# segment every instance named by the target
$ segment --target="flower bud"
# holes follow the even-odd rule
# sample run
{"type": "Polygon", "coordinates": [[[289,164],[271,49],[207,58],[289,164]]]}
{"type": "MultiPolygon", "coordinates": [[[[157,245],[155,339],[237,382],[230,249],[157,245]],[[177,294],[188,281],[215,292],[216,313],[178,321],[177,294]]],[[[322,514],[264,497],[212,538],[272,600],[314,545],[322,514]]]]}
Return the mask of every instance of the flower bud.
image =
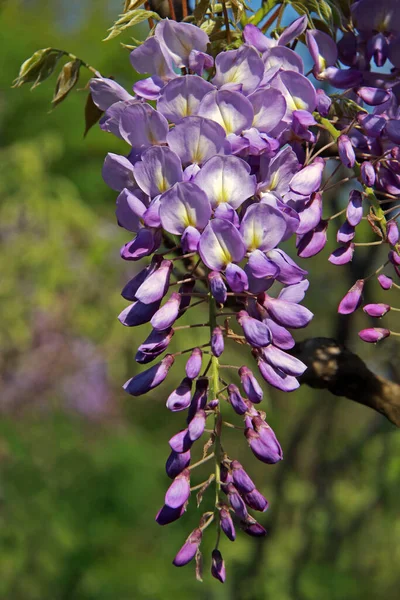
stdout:
{"type": "Polygon", "coordinates": [[[141,302],[137,301],[127,307],[122,311],[118,317],[118,319],[124,326],[131,327],[138,326],[149,322],[152,317],[156,312],[159,308],[160,304],[160,300],[150,304],[145,304],[141,302]]]}
{"type": "Polygon", "coordinates": [[[174,509],[164,505],[158,512],[155,518],[156,522],[160,525],[163,526],[175,521],[181,517],[184,513],[186,509],[185,505],[179,507],[174,509]]]}
{"type": "Polygon", "coordinates": [[[341,314],[350,314],[354,312],[360,305],[362,300],[362,293],[364,285],[364,280],[360,279],[354,284],[343,298],[340,303],[337,311],[341,314]]]}
{"type": "MultiPolygon", "coordinates": [[[[357,190],[351,190],[349,197],[349,201],[346,212],[347,221],[351,226],[356,227],[361,221],[363,212],[362,203],[362,197],[361,193],[357,190]]],[[[350,241],[347,239],[337,240],[345,242],[350,241]]]]}
{"type": "Polygon", "coordinates": [[[256,488],[254,483],[243,468],[239,461],[233,460],[231,464],[232,475],[234,484],[237,489],[241,494],[245,494],[251,492],[256,488]]]}
{"type": "Polygon", "coordinates": [[[247,509],[243,500],[233,484],[230,483],[225,486],[225,490],[224,490],[228,497],[228,500],[235,513],[240,519],[245,520],[248,516],[247,509]]]}
{"type": "Polygon", "coordinates": [[[268,440],[266,435],[262,438],[260,434],[253,429],[247,428],[245,431],[245,436],[254,455],[261,461],[268,464],[274,464],[279,461],[282,460],[283,456],[282,450],[272,429],[270,429],[270,439],[268,440]]]}
{"type": "Polygon", "coordinates": [[[371,187],[375,184],[376,176],[374,167],[371,162],[367,161],[364,161],[361,165],[361,175],[362,181],[367,187],[371,187]]]}
{"type": "Polygon", "coordinates": [[[188,469],[184,469],[174,480],[168,489],[165,496],[165,505],[171,508],[178,508],[184,505],[187,501],[190,495],[190,472],[188,469]]]}
{"type": "Polygon", "coordinates": [[[208,378],[199,378],[196,383],[195,390],[189,409],[188,413],[187,422],[188,424],[193,419],[195,414],[200,410],[205,408],[207,402],[208,392],[208,378]]]}
{"type": "Polygon", "coordinates": [[[333,252],[331,254],[328,259],[332,264],[337,265],[341,265],[346,264],[352,260],[354,253],[355,247],[353,243],[350,242],[340,247],[333,252]]]}
{"type": "Polygon", "coordinates": [[[174,412],[184,410],[189,407],[191,400],[191,395],[192,381],[188,378],[184,378],[180,384],[169,396],[167,400],[166,405],[168,409],[174,412]]]}
{"type": "Polygon", "coordinates": [[[206,417],[204,409],[199,409],[191,420],[188,426],[188,432],[191,442],[193,442],[200,438],[204,431],[206,422],[206,417]]]}
{"type": "Polygon", "coordinates": [[[255,519],[250,517],[244,522],[240,524],[245,533],[253,537],[261,537],[266,536],[267,532],[263,526],[258,523],[255,519]]]}
{"type": "Polygon", "coordinates": [[[240,310],[236,317],[243,330],[246,340],[251,346],[261,348],[266,346],[271,343],[272,339],[271,332],[266,324],[254,318],[249,316],[245,310],[240,310]]]}
{"type": "Polygon", "coordinates": [[[243,498],[245,502],[251,509],[263,512],[267,510],[269,505],[268,501],[266,499],[257,489],[253,489],[253,490],[247,493],[243,494],[243,498]]]}
{"type": "Polygon", "coordinates": [[[138,348],[135,358],[136,362],[143,364],[150,362],[165,351],[168,346],[171,339],[174,334],[174,332],[171,327],[169,329],[161,331],[153,330],[147,338],[138,348]]]}
{"type": "Polygon", "coordinates": [[[390,330],[382,328],[366,328],[368,329],[361,330],[358,334],[361,339],[366,342],[371,343],[376,343],[389,336],[390,336],[390,330]]]}
{"type": "Polygon", "coordinates": [[[399,230],[396,222],[394,221],[390,221],[387,226],[387,239],[389,243],[393,246],[394,246],[398,243],[400,235],[399,234],[399,230]]]}
{"type": "Polygon", "coordinates": [[[400,255],[395,252],[392,249],[388,254],[388,258],[389,260],[395,267],[396,269],[396,266],[400,266],[400,255]]]}
{"type": "Polygon", "coordinates": [[[123,387],[128,393],[134,396],[139,396],[144,394],[153,389],[162,383],[166,377],[170,368],[174,362],[174,357],[171,355],[166,355],[163,360],[152,367],[128,380],[123,387]]]}
{"type": "Polygon", "coordinates": [[[357,95],[367,104],[370,106],[377,106],[389,100],[391,96],[391,92],[384,89],[379,88],[367,87],[360,87],[357,91],[357,95]]]}
{"type": "Polygon", "coordinates": [[[250,402],[254,403],[258,403],[262,400],[263,396],[263,391],[257,380],[249,368],[243,365],[239,370],[239,374],[243,388],[250,402]]]}
{"type": "Polygon", "coordinates": [[[188,226],[183,233],[181,239],[181,245],[183,253],[193,252],[197,251],[200,238],[201,234],[195,227],[188,226]]]}
{"type": "Polygon", "coordinates": [[[382,289],[387,290],[391,288],[393,283],[393,282],[392,278],[383,274],[382,274],[377,277],[379,283],[382,288],[382,289]]]}
{"type": "Polygon", "coordinates": [[[317,98],[317,109],[321,116],[323,117],[327,117],[332,103],[332,101],[322,89],[318,89],[316,90],[317,98]]]}
{"type": "Polygon", "coordinates": [[[146,278],[156,271],[160,263],[160,259],[157,255],[153,257],[151,264],[146,267],[140,271],[137,275],[126,284],[121,293],[122,297],[130,301],[134,301],[136,298],[135,294],[146,278]]]}
{"type": "Polygon", "coordinates": [[[212,553],[212,558],[211,573],[214,578],[218,579],[221,583],[225,582],[226,575],[225,568],[225,564],[221,554],[219,550],[214,549],[212,553]]]}
{"type": "Polygon", "coordinates": [[[185,565],[188,563],[194,558],[199,547],[202,539],[202,533],[201,529],[197,528],[189,535],[185,543],[174,558],[173,565],[180,567],[185,565]]]}
{"type": "Polygon", "coordinates": [[[211,340],[211,350],[214,356],[218,357],[223,353],[224,349],[224,339],[222,329],[218,326],[216,327],[215,327],[212,333],[211,340]]]}
{"type": "Polygon", "coordinates": [[[150,322],[154,329],[159,330],[163,330],[168,328],[174,323],[178,316],[180,307],[181,298],[180,293],[174,292],[167,301],[152,317],[150,322]]]}
{"type": "Polygon", "coordinates": [[[246,413],[248,409],[247,405],[241,395],[239,390],[237,386],[231,383],[228,387],[228,393],[229,401],[232,407],[237,414],[242,415],[246,413]]]}
{"type": "Polygon", "coordinates": [[[200,348],[194,348],[186,364],[185,370],[187,377],[191,379],[195,379],[199,376],[202,364],[202,352],[200,348]]]}
{"type": "Polygon", "coordinates": [[[236,534],[233,522],[228,508],[221,508],[220,513],[220,520],[221,528],[230,541],[234,541],[236,537],[236,534]]]}
{"type": "Polygon", "coordinates": [[[223,279],[220,273],[216,271],[211,271],[208,276],[208,279],[210,287],[211,293],[214,298],[218,304],[225,304],[227,297],[227,289],[223,279]]]}
{"type": "Polygon", "coordinates": [[[168,458],[165,466],[167,475],[172,479],[173,479],[178,475],[185,469],[187,468],[190,463],[191,458],[190,449],[182,453],[178,453],[172,450],[168,458]]]}
{"type": "Polygon", "coordinates": [[[343,134],[339,136],[337,143],[338,145],[338,150],[340,159],[343,165],[347,168],[353,168],[355,164],[356,159],[353,147],[350,139],[347,135],[343,134]]]}
{"type": "Polygon", "coordinates": [[[140,301],[146,304],[149,304],[162,299],[167,291],[171,272],[173,264],[172,261],[167,260],[163,260],[159,268],[146,279],[138,289],[136,293],[136,298],[140,301]]]}
{"type": "Polygon", "coordinates": [[[179,432],[172,437],[169,441],[169,446],[170,444],[171,449],[178,453],[184,453],[191,449],[192,443],[189,434],[188,429],[184,429],[179,432]]]}
{"type": "Polygon", "coordinates": [[[373,304],[368,304],[363,307],[363,311],[370,316],[379,318],[384,316],[387,312],[389,312],[391,308],[390,305],[382,303],[377,303],[373,304]]]}
{"type": "Polygon", "coordinates": [[[327,235],[328,221],[324,220],[321,220],[318,226],[304,235],[298,237],[296,244],[298,252],[298,256],[302,258],[308,258],[317,254],[324,248],[327,242],[327,235]]]}
{"type": "Polygon", "coordinates": [[[230,263],[227,267],[225,273],[226,279],[229,286],[232,291],[237,293],[241,293],[248,289],[249,285],[248,279],[247,275],[243,269],[237,265],[230,263]]]}

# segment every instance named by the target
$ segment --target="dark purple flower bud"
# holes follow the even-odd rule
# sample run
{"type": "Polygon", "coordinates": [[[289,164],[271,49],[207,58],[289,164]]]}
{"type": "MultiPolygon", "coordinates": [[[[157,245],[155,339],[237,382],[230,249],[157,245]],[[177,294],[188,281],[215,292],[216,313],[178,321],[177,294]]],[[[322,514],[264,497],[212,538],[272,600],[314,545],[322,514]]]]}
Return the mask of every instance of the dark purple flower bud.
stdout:
{"type": "Polygon", "coordinates": [[[224,339],[222,329],[218,326],[216,327],[215,327],[212,333],[211,340],[211,350],[214,356],[218,357],[223,353],[224,349],[224,339]]]}
{"type": "Polygon", "coordinates": [[[186,309],[190,304],[192,298],[191,294],[195,286],[195,281],[189,281],[182,284],[179,289],[179,293],[181,297],[179,309],[179,313],[178,318],[180,318],[184,313],[186,309]]]}
{"type": "Polygon", "coordinates": [[[271,385],[283,391],[288,392],[293,391],[298,388],[300,384],[297,379],[293,376],[286,373],[279,367],[273,366],[264,360],[260,359],[258,361],[258,365],[260,373],[265,380],[271,385]]]}
{"type": "Polygon", "coordinates": [[[172,411],[175,412],[187,409],[189,407],[191,400],[191,394],[192,382],[190,378],[184,378],[180,384],[169,396],[166,403],[167,408],[172,411]]]}
{"type": "MultiPolygon", "coordinates": [[[[233,477],[231,472],[226,465],[222,464],[220,466],[220,474],[221,482],[224,484],[233,483],[233,477]]],[[[227,489],[223,487],[224,491],[227,489]]]]}
{"type": "Polygon", "coordinates": [[[362,300],[362,293],[364,285],[364,280],[361,279],[356,281],[356,282],[343,298],[340,303],[337,311],[341,314],[350,314],[354,312],[360,305],[362,300]]]}
{"type": "MultiPolygon", "coordinates": [[[[349,196],[349,202],[347,207],[346,214],[347,220],[351,226],[355,227],[359,224],[362,218],[363,211],[362,204],[362,197],[361,193],[357,190],[352,190],[349,196]]],[[[342,241],[350,241],[348,240],[339,240],[342,241]]]]}
{"type": "Polygon", "coordinates": [[[395,252],[392,249],[388,254],[388,258],[389,260],[395,267],[400,265],[400,255],[395,252]]]}
{"type": "Polygon", "coordinates": [[[168,300],[153,316],[150,321],[152,326],[157,330],[163,330],[168,328],[174,323],[178,316],[180,308],[181,298],[180,294],[176,292],[173,292],[168,300]]]}
{"type": "Polygon", "coordinates": [[[337,265],[341,265],[346,264],[352,260],[355,248],[353,243],[350,242],[343,246],[337,249],[329,256],[328,260],[333,264],[337,265]]]}
{"type": "Polygon", "coordinates": [[[338,231],[337,234],[337,241],[340,243],[347,243],[351,241],[354,237],[355,235],[355,227],[346,220],[341,226],[338,231]]]}
{"type": "Polygon", "coordinates": [[[317,254],[325,247],[327,240],[327,235],[328,221],[324,220],[321,220],[318,226],[313,230],[298,238],[296,244],[298,251],[298,256],[302,258],[308,258],[317,254]]]}
{"type": "Polygon", "coordinates": [[[243,498],[245,502],[251,509],[256,510],[262,512],[267,511],[269,504],[267,500],[258,490],[255,489],[250,492],[243,494],[243,498]]]}
{"type": "Polygon", "coordinates": [[[229,286],[232,291],[237,293],[241,293],[249,288],[249,284],[247,275],[243,269],[237,265],[231,263],[227,265],[225,273],[226,279],[229,286]]]}
{"type": "Polygon", "coordinates": [[[187,424],[194,418],[194,416],[199,410],[204,409],[207,403],[208,393],[208,378],[201,378],[197,380],[194,394],[188,411],[187,424]]]}
{"type": "Polygon", "coordinates": [[[182,249],[184,253],[191,252],[196,252],[198,247],[199,242],[201,235],[199,231],[194,227],[188,226],[183,233],[181,239],[181,243],[182,249]]]}
{"type": "Polygon", "coordinates": [[[317,109],[321,116],[323,117],[327,117],[332,103],[332,101],[322,89],[318,89],[316,90],[317,96],[317,109]]]}
{"type": "Polygon", "coordinates": [[[232,407],[237,414],[242,415],[246,413],[248,409],[247,405],[244,399],[243,399],[237,386],[231,383],[228,387],[228,391],[229,401],[232,407]]]}
{"type": "Polygon", "coordinates": [[[243,330],[247,342],[254,347],[264,347],[271,343],[272,337],[270,330],[263,322],[249,316],[246,311],[242,310],[237,315],[237,320],[243,330]]]}
{"type": "Polygon", "coordinates": [[[174,558],[173,565],[180,567],[185,565],[188,563],[194,558],[199,547],[202,539],[202,529],[197,528],[190,534],[185,543],[174,558]]]}
{"type": "Polygon", "coordinates": [[[159,234],[150,229],[142,228],[139,231],[135,239],[123,246],[120,253],[122,259],[130,261],[136,261],[144,257],[149,255],[159,247],[161,240],[161,238],[159,234]]]}
{"type": "Polygon", "coordinates": [[[124,326],[131,327],[141,325],[145,323],[149,322],[152,317],[158,309],[161,301],[160,300],[150,304],[144,304],[141,302],[137,301],[127,307],[122,311],[118,317],[118,319],[124,326]]]}
{"type": "Polygon", "coordinates": [[[249,368],[243,365],[239,370],[239,374],[243,388],[250,402],[255,403],[259,403],[263,397],[263,393],[262,389],[257,380],[249,368]]]}
{"type": "Polygon", "coordinates": [[[369,87],[362,87],[357,90],[357,95],[367,104],[371,106],[376,106],[382,104],[390,99],[391,95],[391,91],[388,91],[384,89],[369,87]]]}
{"type": "Polygon", "coordinates": [[[164,358],[163,360],[145,371],[135,376],[126,382],[123,387],[130,394],[134,396],[139,396],[144,394],[153,389],[162,383],[166,377],[170,368],[173,364],[175,360],[173,356],[168,354],[164,358]]]}
{"type": "Polygon", "coordinates": [[[339,156],[342,163],[346,168],[351,168],[355,166],[356,159],[353,147],[350,138],[344,134],[339,136],[337,143],[338,147],[339,156]]]}
{"type": "Polygon", "coordinates": [[[393,283],[393,281],[390,277],[383,274],[382,274],[377,277],[378,281],[382,288],[382,289],[387,290],[391,288],[393,283]]]}
{"type": "Polygon", "coordinates": [[[191,442],[193,442],[200,438],[204,431],[206,422],[206,415],[204,410],[200,409],[193,417],[188,425],[188,432],[191,442]]]}
{"type": "Polygon", "coordinates": [[[363,311],[370,316],[373,317],[379,318],[384,316],[387,312],[389,312],[391,308],[390,305],[382,303],[377,303],[375,304],[368,304],[363,307],[363,311]]]}
{"type": "Polygon", "coordinates": [[[390,140],[396,144],[400,144],[400,120],[394,119],[390,119],[386,122],[385,131],[386,135],[388,136],[390,140]]]}
{"type": "Polygon", "coordinates": [[[212,68],[214,64],[214,60],[213,57],[203,52],[198,51],[193,49],[190,53],[188,58],[189,62],[189,69],[198,75],[201,76],[204,70],[212,68]]]}
{"type": "Polygon", "coordinates": [[[173,479],[178,475],[185,469],[187,468],[190,463],[191,458],[190,449],[182,453],[178,453],[172,450],[168,458],[165,466],[167,475],[172,479],[173,479]]]}
{"type": "Polygon", "coordinates": [[[266,536],[267,532],[263,526],[258,523],[258,522],[251,518],[249,518],[246,522],[242,523],[241,526],[245,533],[246,533],[251,536],[256,537],[261,537],[266,536]]]}
{"type": "Polygon", "coordinates": [[[159,258],[153,257],[151,264],[150,264],[139,272],[137,275],[126,284],[121,293],[122,297],[127,300],[132,301],[136,300],[136,292],[144,281],[150,275],[157,269],[160,262],[159,258]]]}
{"type": "Polygon", "coordinates": [[[170,275],[173,264],[170,260],[163,260],[159,268],[146,279],[136,292],[136,298],[140,301],[146,304],[149,304],[162,299],[168,288],[170,275]]]}
{"type": "Polygon", "coordinates": [[[164,505],[158,512],[155,518],[156,522],[160,525],[163,526],[175,521],[181,517],[184,513],[186,509],[184,505],[174,509],[168,506],[164,505]]]}
{"type": "Polygon", "coordinates": [[[168,489],[165,496],[165,505],[171,508],[178,508],[184,505],[187,501],[190,495],[190,472],[188,469],[184,469],[174,480],[168,489]]]}
{"type": "Polygon", "coordinates": [[[268,464],[274,464],[283,459],[283,454],[280,446],[272,429],[269,428],[270,433],[268,438],[268,432],[264,432],[262,437],[258,432],[253,429],[247,428],[245,431],[246,438],[254,455],[261,461],[268,464]]]}
{"type": "Polygon", "coordinates": [[[162,331],[157,331],[153,330],[143,343],[139,347],[135,359],[138,363],[145,364],[152,361],[166,350],[174,334],[172,328],[162,331]]]}
{"type": "Polygon", "coordinates": [[[219,399],[212,399],[206,406],[206,408],[209,410],[213,410],[217,407],[219,406],[219,399]]]}
{"type": "Polygon", "coordinates": [[[390,221],[387,225],[387,231],[386,233],[388,242],[393,246],[394,246],[398,243],[400,235],[399,234],[399,230],[396,222],[394,221],[390,221]]]}
{"type": "Polygon", "coordinates": [[[361,339],[366,342],[371,343],[376,343],[387,337],[391,334],[390,330],[383,328],[366,328],[368,329],[361,330],[358,334],[361,339]]]}
{"type": "Polygon", "coordinates": [[[240,519],[245,520],[248,516],[247,509],[243,500],[235,487],[231,482],[225,486],[225,490],[224,490],[228,497],[228,500],[235,513],[240,519]]]}
{"type": "Polygon", "coordinates": [[[220,513],[220,520],[221,528],[230,541],[234,541],[236,537],[236,534],[232,519],[228,508],[221,508],[220,513]]]}
{"type": "Polygon", "coordinates": [[[224,583],[226,578],[225,564],[221,554],[219,550],[214,549],[212,553],[212,559],[211,572],[212,576],[218,580],[222,583],[224,583]]]}
{"type": "Polygon", "coordinates": [[[378,33],[369,39],[367,45],[367,55],[369,58],[373,57],[377,67],[381,67],[385,64],[388,54],[388,48],[389,48],[387,40],[383,33],[378,33]]]}
{"type": "Polygon", "coordinates": [[[232,475],[234,484],[238,491],[242,494],[246,494],[253,491],[255,489],[255,485],[249,476],[243,468],[240,462],[236,460],[233,460],[230,466],[232,471],[232,475]]]}
{"type": "Polygon", "coordinates": [[[194,348],[186,364],[185,370],[188,378],[192,379],[196,379],[200,373],[201,368],[202,364],[202,352],[200,348],[194,348]]]}
{"type": "Polygon", "coordinates": [[[362,181],[367,187],[371,187],[375,184],[376,176],[375,170],[374,167],[371,162],[367,161],[364,161],[361,165],[361,175],[362,181]]]}
{"type": "Polygon", "coordinates": [[[191,449],[192,443],[191,438],[190,440],[188,429],[184,429],[179,432],[172,437],[169,441],[169,446],[170,444],[171,449],[178,453],[184,453],[191,449]]]}
{"type": "Polygon", "coordinates": [[[216,271],[213,271],[209,273],[208,277],[211,293],[214,298],[218,304],[225,304],[227,297],[227,289],[225,285],[224,281],[220,273],[216,271]]]}

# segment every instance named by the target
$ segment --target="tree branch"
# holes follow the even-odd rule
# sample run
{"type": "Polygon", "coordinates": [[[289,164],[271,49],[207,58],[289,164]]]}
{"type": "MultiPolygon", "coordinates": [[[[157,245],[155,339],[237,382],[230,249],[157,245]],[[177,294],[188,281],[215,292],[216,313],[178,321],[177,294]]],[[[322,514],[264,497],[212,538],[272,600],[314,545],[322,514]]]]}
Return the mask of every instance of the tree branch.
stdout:
{"type": "Polygon", "coordinates": [[[328,389],[333,395],[345,397],[371,408],[382,414],[396,426],[400,428],[400,385],[373,373],[360,358],[345,347],[339,344],[335,340],[328,338],[312,338],[296,344],[291,353],[304,362],[308,368],[300,379],[300,383],[308,385],[313,388],[328,389]]]}

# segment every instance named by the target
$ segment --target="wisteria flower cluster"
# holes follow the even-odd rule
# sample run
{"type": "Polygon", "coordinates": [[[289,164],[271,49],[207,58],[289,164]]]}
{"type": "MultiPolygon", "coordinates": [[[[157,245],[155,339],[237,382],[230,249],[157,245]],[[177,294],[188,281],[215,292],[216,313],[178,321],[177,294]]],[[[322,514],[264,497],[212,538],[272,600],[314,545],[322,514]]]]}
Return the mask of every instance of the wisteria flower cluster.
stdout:
{"type": "MultiPolygon", "coordinates": [[[[376,277],[384,290],[398,285],[382,269],[388,265],[400,276],[399,233],[393,208],[382,210],[382,203],[394,202],[400,192],[400,113],[396,88],[400,22],[392,1],[381,2],[373,20],[365,18],[371,11],[371,0],[361,0],[352,6],[353,26],[338,40],[312,27],[304,14],[272,39],[250,22],[244,28],[239,46],[211,55],[207,32],[191,23],[162,19],[148,39],[130,53],[132,68],[148,77],[135,83],[132,96],[112,79],[96,78],[90,82],[94,103],[105,112],[100,127],[126,141],[131,148],[127,157],[108,153],[103,168],[104,181],[118,194],[116,213],[119,225],[135,235],[120,251],[126,262],[152,257],[124,288],[121,295],[130,303],[118,317],[127,328],[150,323],[150,334],[137,348],[136,361],[144,366],[155,361],[123,386],[132,397],[145,394],[164,382],[178,355],[189,355],[181,381],[165,400],[169,411],[186,413],[183,428],[170,439],[166,471],[172,481],[155,521],[164,526],[183,516],[193,490],[198,490],[198,504],[209,486],[215,486],[215,505],[204,513],[173,561],[179,567],[195,558],[200,565],[200,546],[205,530],[214,520],[218,533],[211,563],[211,574],[223,583],[226,568],[220,550],[220,531],[233,542],[238,527],[250,536],[264,536],[267,532],[249,511],[266,511],[268,503],[240,463],[222,445],[223,430],[230,426],[227,406],[243,419],[242,433],[256,459],[271,465],[283,459],[282,449],[261,408],[263,389],[250,367],[237,365],[239,387],[225,378],[231,367],[223,362],[225,343],[234,342],[249,348],[262,380],[286,393],[295,390],[307,366],[290,353],[294,345],[293,330],[306,327],[314,315],[302,304],[309,285],[307,272],[282,249],[282,243],[294,236],[299,258],[308,258],[320,252],[326,244],[328,226],[341,214],[346,216],[337,233],[338,247],[328,259],[336,266],[350,262],[358,243],[353,242],[358,224],[368,221],[380,244],[388,244],[388,261],[367,279],[376,277]],[[344,181],[354,181],[347,206],[337,215],[323,217],[323,197],[341,167],[350,170],[344,181]],[[208,303],[208,323],[176,326],[183,314],[200,303],[208,303]],[[305,76],[302,57],[294,50],[299,40],[304,40],[314,63],[313,76],[305,76]],[[193,348],[184,348],[184,329],[200,326],[199,344],[193,348]],[[194,469],[212,460],[214,467],[207,481],[193,482],[194,469]],[[201,459],[194,463],[191,457],[202,436],[209,431],[201,459]],[[183,330],[180,352],[167,353],[171,338],[183,330]],[[314,85],[317,79],[343,90],[329,95],[314,85]],[[389,59],[394,66],[390,74],[373,73],[371,63],[380,67],[389,59]],[[336,162],[334,170],[326,165],[336,162]]],[[[364,280],[358,280],[339,305],[339,313],[348,314],[361,305],[364,280]]],[[[362,339],[374,342],[392,333],[388,329],[372,328],[359,332],[362,339]]],[[[390,308],[389,303],[364,305],[366,314],[381,318],[390,308]]]]}

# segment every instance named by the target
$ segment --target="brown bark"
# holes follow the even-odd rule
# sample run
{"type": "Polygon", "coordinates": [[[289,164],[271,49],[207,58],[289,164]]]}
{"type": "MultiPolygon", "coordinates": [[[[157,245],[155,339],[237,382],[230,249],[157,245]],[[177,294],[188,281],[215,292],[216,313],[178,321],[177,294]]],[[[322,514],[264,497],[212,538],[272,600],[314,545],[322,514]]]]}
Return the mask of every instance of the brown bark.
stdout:
{"type": "Polygon", "coordinates": [[[331,338],[312,338],[296,344],[292,353],[309,367],[300,379],[301,384],[306,384],[313,388],[328,389],[333,395],[345,397],[376,410],[398,427],[400,427],[400,385],[373,373],[358,356],[331,338]]]}

